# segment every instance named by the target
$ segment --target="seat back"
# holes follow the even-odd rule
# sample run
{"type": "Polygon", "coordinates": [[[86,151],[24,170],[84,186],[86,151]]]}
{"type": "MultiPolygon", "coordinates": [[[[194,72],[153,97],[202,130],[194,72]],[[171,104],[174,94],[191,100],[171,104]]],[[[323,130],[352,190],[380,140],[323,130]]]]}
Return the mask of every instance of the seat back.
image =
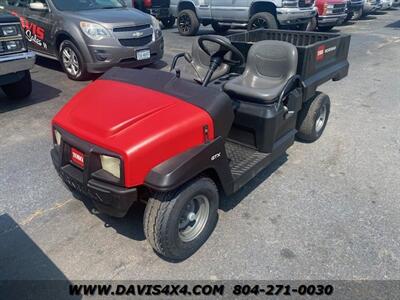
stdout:
{"type": "MultiPolygon", "coordinates": [[[[206,74],[209,69],[210,63],[210,56],[205,53],[198,45],[198,38],[196,38],[192,45],[192,51],[191,55],[193,60],[193,65],[196,70],[196,76],[198,81],[202,81],[206,74]]],[[[221,64],[218,68],[213,74],[211,81],[224,75],[228,73],[230,69],[229,65],[225,64],[221,64]]],[[[214,43],[208,42],[206,40],[205,44],[207,48],[212,50],[211,53],[215,53],[219,50],[220,46],[214,43]]],[[[231,53],[227,53],[226,55],[227,59],[231,57],[231,53]]]]}
{"type": "Polygon", "coordinates": [[[289,43],[280,41],[268,40],[255,43],[250,49],[248,53],[245,71],[243,72],[244,82],[248,87],[257,88],[276,86],[285,83],[291,77],[296,74],[298,59],[298,55],[296,47],[289,43]]]}

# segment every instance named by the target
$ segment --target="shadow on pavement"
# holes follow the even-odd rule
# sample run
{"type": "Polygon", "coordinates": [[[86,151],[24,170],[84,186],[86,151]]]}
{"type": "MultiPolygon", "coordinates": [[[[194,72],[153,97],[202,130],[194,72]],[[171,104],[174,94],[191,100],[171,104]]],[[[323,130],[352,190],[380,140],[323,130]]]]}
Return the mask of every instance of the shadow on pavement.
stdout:
{"type": "Polygon", "coordinates": [[[400,28],[400,20],[395,22],[394,22],[387,25],[384,27],[393,28],[400,28]]]}
{"type": "Polygon", "coordinates": [[[32,94],[28,97],[24,99],[20,99],[16,100],[7,98],[5,94],[0,90],[0,113],[8,112],[28,106],[32,105],[51,100],[58,97],[61,93],[61,90],[55,88],[37,81],[32,80],[32,94]]]}
{"type": "Polygon", "coordinates": [[[69,286],[70,282],[64,274],[8,214],[2,214],[0,218],[0,299],[63,299],[63,294],[70,299],[77,299],[79,298],[69,296],[69,286]]]}
{"type": "Polygon", "coordinates": [[[145,237],[143,229],[143,217],[145,208],[145,204],[138,201],[133,203],[132,206],[125,217],[121,218],[117,218],[113,217],[103,214],[98,213],[93,204],[90,198],[78,193],[71,191],[74,197],[79,200],[84,204],[86,208],[104,222],[104,226],[113,228],[120,234],[134,240],[141,241],[145,240],[145,237]]]}

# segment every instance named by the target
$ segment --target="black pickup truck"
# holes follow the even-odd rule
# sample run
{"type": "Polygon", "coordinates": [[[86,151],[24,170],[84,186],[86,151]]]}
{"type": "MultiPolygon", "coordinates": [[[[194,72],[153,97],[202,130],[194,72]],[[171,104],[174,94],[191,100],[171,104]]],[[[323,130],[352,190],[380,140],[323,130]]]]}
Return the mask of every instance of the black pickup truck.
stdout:
{"type": "Polygon", "coordinates": [[[25,41],[19,19],[16,17],[0,10],[0,86],[4,92],[8,97],[17,99],[26,97],[31,94],[32,86],[31,78],[29,70],[33,67],[35,61],[35,54],[27,49],[26,41],[25,41]]]}

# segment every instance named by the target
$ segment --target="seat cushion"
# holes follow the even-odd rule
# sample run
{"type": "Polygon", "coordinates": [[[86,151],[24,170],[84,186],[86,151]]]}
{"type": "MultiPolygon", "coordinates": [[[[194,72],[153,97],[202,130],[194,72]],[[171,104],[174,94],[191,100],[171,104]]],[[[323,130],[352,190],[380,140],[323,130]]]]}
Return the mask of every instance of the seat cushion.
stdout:
{"type": "Polygon", "coordinates": [[[280,94],[283,89],[286,82],[276,81],[271,80],[269,83],[264,81],[262,87],[255,87],[250,84],[242,83],[246,79],[242,76],[239,76],[227,82],[224,87],[225,91],[232,97],[237,98],[244,101],[254,102],[264,104],[268,104],[277,101],[280,94]]]}
{"type": "Polygon", "coordinates": [[[232,96],[240,100],[268,104],[277,100],[285,85],[290,78],[295,75],[297,70],[298,56],[297,50],[295,46],[286,42],[270,40],[255,42],[255,44],[249,49],[245,70],[242,75],[227,82],[224,87],[225,92],[232,96]]]}

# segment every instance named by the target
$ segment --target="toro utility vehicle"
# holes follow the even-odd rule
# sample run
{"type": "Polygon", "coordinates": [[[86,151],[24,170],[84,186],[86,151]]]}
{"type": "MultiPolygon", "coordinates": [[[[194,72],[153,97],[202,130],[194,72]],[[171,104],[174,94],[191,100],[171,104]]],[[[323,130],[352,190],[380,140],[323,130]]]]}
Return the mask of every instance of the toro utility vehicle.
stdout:
{"type": "Polygon", "coordinates": [[[228,195],[236,192],[294,143],[295,137],[308,142],[316,141],[324,131],[330,113],[330,98],[315,89],[330,79],[339,80],[347,75],[349,66],[347,59],[350,41],[349,35],[261,29],[229,36],[203,35],[195,40],[191,53],[178,53],[173,62],[171,72],[148,69],[141,70],[113,68],[81,91],[68,102],[52,121],[54,144],[51,154],[56,170],[69,187],[90,197],[99,211],[117,217],[124,217],[134,201],[145,200],[144,232],[153,249],[167,259],[182,260],[192,255],[208,239],[216,224],[221,193],[228,195]],[[196,75],[195,80],[183,79],[175,66],[180,57],[190,63],[196,75]]]}

